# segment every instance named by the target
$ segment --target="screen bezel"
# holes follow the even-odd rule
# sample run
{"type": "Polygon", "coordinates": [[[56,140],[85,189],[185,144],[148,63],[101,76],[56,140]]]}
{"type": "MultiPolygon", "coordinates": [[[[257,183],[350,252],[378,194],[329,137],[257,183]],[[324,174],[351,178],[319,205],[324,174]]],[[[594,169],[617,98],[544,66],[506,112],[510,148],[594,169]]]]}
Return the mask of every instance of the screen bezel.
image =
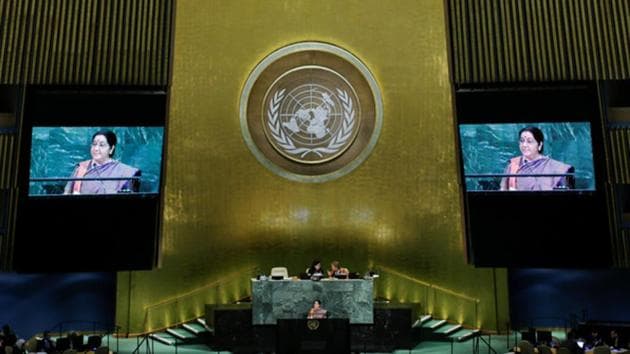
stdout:
{"type": "Polygon", "coordinates": [[[164,131],[162,146],[162,153],[159,194],[162,195],[165,166],[166,126],[166,92],[157,88],[149,89],[123,89],[98,87],[94,88],[63,88],[33,87],[27,90],[20,136],[20,167],[18,171],[18,182],[21,197],[28,194],[28,185],[30,177],[31,153],[33,127],[43,126],[52,127],[77,127],[100,126],[140,127],[162,127],[164,131]]]}
{"type": "Polygon", "coordinates": [[[22,272],[55,271],[100,271],[149,270],[158,265],[162,208],[166,163],[167,129],[166,122],[168,97],[165,90],[159,87],[130,88],[120,87],[47,87],[33,86],[27,88],[24,95],[23,114],[19,131],[20,138],[18,176],[18,206],[16,216],[13,259],[13,269],[22,272]],[[32,129],[37,126],[54,126],[77,127],[96,126],[163,127],[160,175],[158,193],[83,195],[66,198],[56,196],[29,196],[29,184],[31,159],[32,129]],[[91,219],[93,215],[106,215],[106,225],[99,225],[91,219]],[[90,262],[76,262],[78,255],[89,255],[90,262]]]}
{"type": "MultiPolygon", "coordinates": [[[[551,84],[543,86],[528,84],[489,87],[464,86],[456,91],[457,126],[456,131],[461,182],[465,181],[462,152],[463,147],[460,132],[460,125],[467,124],[520,124],[524,126],[539,123],[554,123],[581,122],[590,124],[591,142],[593,161],[593,174],[595,182],[595,190],[562,191],[562,193],[591,193],[602,190],[604,183],[603,172],[604,147],[601,118],[598,102],[593,102],[593,98],[597,96],[597,91],[592,83],[565,83],[551,84]],[[572,105],[562,105],[573,101],[572,105]],[[539,102],[532,106],[531,102],[539,102]]],[[[560,193],[557,191],[542,191],[534,193],[550,194],[560,193]]],[[[474,193],[497,193],[497,191],[474,191],[474,193]]],[[[505,191],[504,193],[512,194],[521,192],[505,191]]]]}
{"type": "Polygon", "coordinates": [[[607,267],[611,264],[609,231],[604,138],[597,85],[593,82],[561,82],[557,83],[518,83],[489,85],[469,85],[456,88],[456,138],[461,189],[463,193],[463,201],[468,261],[478,267],[607,267]],[[517,122],[525,125],[529,123],[590,122],[595,191],[542,191],[538,192],[522,191],[466,191],[459,124],[497,124],[517,122]],[[554,250],[562,250],[552,255],[548,254],[554,250]]]}

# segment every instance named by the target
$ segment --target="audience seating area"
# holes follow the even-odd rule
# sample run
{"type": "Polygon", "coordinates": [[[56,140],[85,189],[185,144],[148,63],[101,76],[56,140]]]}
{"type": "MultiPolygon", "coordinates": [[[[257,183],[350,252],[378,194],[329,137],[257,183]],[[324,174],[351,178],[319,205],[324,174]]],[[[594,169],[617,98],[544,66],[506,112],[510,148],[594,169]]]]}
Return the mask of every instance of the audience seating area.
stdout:
{"type": "Polygon", "coordinates": [[[630,325],[623,323],[597,322],[592,321],[581,323],[566,333],[562,330],[560,333],[556,332],[557,337],[552,335],[552,331],[532,328],[519,332],[513,332],[516,340],[516,335],[520,333],[520,339],[509,353],[535,354],[615,354],[630,353],[627,348],[630,325]]]}
{"type": "Polygon", "coordinates": [[[58,354],[78,354],[82,353],[89,354],[104,354],[113,353],[110,349],[108,345],[103,343],[103,335],[83,335],[72,332],[64,336],[55,338],[51,337],[54,348],[45,348],[43,336],[37,335],[27,340],[19,339],[14,346],[4,347],[4,354],[39,353],[58,354]]]}

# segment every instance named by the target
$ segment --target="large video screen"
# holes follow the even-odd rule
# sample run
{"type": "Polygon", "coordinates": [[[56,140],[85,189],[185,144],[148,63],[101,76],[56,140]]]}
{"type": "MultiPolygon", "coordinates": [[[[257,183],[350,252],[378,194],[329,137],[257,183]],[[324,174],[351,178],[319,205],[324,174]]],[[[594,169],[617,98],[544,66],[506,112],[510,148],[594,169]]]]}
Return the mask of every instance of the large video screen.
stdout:
{"type": "Polygon", "coordinates": [[[48,196],[52,195],[63,196],[117,194],[157,194],[159,190],[163,150],[163,127],[121,127],[62,127],[34,126],[32,130],[29,182],[29,196],[48,196]]]}
{"type": "Polygon", "coordinates": [[[537,123],[466,124],[461,124],[459,128],[466,190],[470,192],[550,191],[555,192],[580,191],[595,191],[595,185],[591,131],[590,122],[543,122],[537,123]]]}

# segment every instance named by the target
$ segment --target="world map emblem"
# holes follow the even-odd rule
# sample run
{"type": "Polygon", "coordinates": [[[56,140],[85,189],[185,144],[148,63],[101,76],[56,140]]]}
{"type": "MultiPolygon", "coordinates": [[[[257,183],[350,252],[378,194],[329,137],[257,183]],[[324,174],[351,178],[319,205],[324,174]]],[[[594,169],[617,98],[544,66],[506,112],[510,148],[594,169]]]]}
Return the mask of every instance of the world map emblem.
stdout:
{"type": "Polygon", "coordinates": [[[241,127],[245,141],[252,152],[261,163],[280,176],[303,182],[322,182],[340,177],[355,169],[369,154],[376,143],[382,122],[382,106],[379,89],[375,81],[363,63],[347,51],[332,45],[316,42],[303,42],[279,49],[268,56],[253,70],[243,90],[241,98],[241,127]]]}
{"type": "Polygon", "coordinates": [[[360,126],[360,116],[354,103],[359,101],[351,86],[340,76],[329,69],[321,67],[307,66],[282,77],[269,91],[267,109],[263,116],[265,133],[267,138],[277,151],[289,159],[306,164],[317,164],[331,160],[343,153],[352,143],[360,126]],[[295,75],[304,75],[311,79],[302,83],[289,79],[295,75]],[[318,78],[322,73],[333,76],[332,78],[318,78]],[[334,81],[336,75],[339,82],[334,81]]]}

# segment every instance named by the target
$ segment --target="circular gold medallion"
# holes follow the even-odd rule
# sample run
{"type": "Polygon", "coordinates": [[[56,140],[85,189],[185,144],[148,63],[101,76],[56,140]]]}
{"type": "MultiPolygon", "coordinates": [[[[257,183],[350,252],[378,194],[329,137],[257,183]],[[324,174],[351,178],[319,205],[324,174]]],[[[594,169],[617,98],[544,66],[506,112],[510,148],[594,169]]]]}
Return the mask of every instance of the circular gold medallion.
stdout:
{"type": "Polygon", "coordinates": [[[249,148],[261,163],[279,175],[293,180],[305,182],[322,182],[337,178],[350,172],[366,159],[376,143],[382,123],[382,107],[380,91],[368,68],[349,52],[329,44],[309,42],[291,45],[277,50],[264,59],[251,73],[244,87],[241,98],[241,126],[244,138],[249,148]]]}
{"type": "Polygon", "coordinates": [[[358,98],[352,86],[338,73],[328,68],[320,66],[306,65],[291,70],[284,74],[271,85],[263,102],[267,103],[267,109],[262,115],[265,137],[278,153],[295,162],[309,164],[320,164],[331,160],[342,154],[350,147],[360,128],[360,115],[358,98]]]}
{"type": "Polygon", "coordinates": [[[319,328],[320,324],[318,320],[308,320],[307,323],[307,328],[312,331],[316,330],[319,328]]]}

